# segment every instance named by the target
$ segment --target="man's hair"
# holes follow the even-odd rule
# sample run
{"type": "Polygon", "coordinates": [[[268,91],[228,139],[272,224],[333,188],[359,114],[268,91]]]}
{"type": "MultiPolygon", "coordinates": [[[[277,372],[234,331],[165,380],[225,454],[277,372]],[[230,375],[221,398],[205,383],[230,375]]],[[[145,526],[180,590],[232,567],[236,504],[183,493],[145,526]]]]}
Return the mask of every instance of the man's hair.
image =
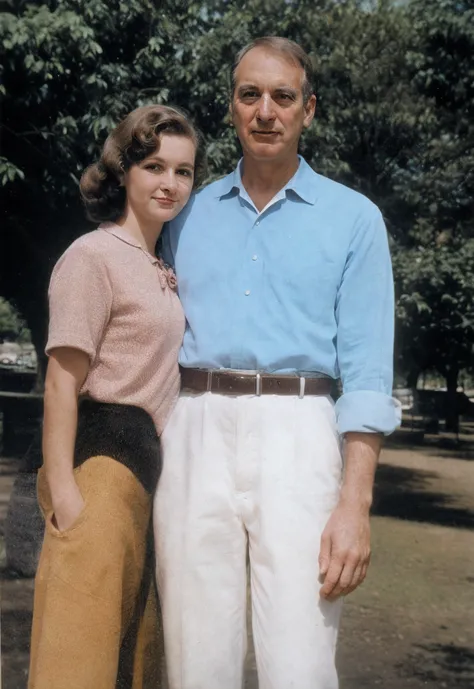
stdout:
{"type": "Polygon", "coordinates": [[[80,181],[80,190],[88,218],[97,222],[118,220],[124,212],[126,204],[126,192],[122,182],[124,174],[133,166],[159,150],[163,135],[183,136],[192,140],[196,147],[194,179],[194,188],[200,185],[206,174],[206,152],[202,136],[186,114],[177,108],[160,105],[148,105],[137,108],[127,115],[112,131],[107,138],[98,161],[85,170],[80,181]]]}
{"type": "Polygon", "coordinates": [[[312,62],[308,54],[295,42],[286,38],[275,36],[264,36],[254,40],[243,48],[238,52],[232,65],[231,80],[231,96],[233,96],[236,82],[235,77],[236,69],[245,55],[251,50],[255,48],[265,48],[285,56],[303,68],[304,76],[302,87],[303,98],[303,102],[306,103],[314,92],[314,88],[315,74],[312,62]]]}

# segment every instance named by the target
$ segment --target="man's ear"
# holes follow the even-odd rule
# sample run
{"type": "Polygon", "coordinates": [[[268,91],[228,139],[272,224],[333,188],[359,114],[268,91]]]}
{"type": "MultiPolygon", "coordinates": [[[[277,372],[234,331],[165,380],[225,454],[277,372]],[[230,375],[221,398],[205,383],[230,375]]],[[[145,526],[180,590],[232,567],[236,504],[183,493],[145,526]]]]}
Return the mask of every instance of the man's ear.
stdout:
{"type": "Polygon", "coordinates": [[[234,117],[233,104],[231,99],[228,106],[228,111],[226,119],[231,126],[233,123],[233,115],[234,117]]]}
{"type": "Polygon", "coordinates": [[[227,112],[224,119],[225,124],[229,125],[231,128],[233,125],[233,110],[232,101],[229,102],[229,103],[227,112]]]}
{"type": "Polygon", "coordinates": [[[305,114],[303,123],[306,128],[310,126],[315,114],[316,104],[316,97],[313,93],[304,106],[305,114]]]}

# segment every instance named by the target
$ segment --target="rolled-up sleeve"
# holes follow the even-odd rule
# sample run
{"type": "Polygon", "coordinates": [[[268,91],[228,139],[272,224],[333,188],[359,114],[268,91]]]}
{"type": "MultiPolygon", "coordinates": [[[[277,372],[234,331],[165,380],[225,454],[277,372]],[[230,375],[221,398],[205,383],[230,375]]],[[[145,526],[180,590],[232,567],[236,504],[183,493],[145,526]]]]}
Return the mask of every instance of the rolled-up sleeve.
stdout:
{"type": "Polygon", "coordinates": [[[112,305],[112,290],[106,267],[100,255],[80,243],[74,243],[60,258],[53,271],[49,288],[49,324],[48,339],[45,352],[49,355],[55,347],[71,347],[85,352],[93,363],[109,318],[112,305]]]}
{"type": "Polygon", "coordinates": [[[401,423],[400,403],[392,397],[394,320],[394,295],[392,269],[386,229],[380,211],[373,206],[360,215],[355,226],[341,283],[339,287],[336,305],[337,337],[337,354],[343,392],[336,404],[338,429],[341,434],[348,432],[372,432],[390,434],[401,423]]]}

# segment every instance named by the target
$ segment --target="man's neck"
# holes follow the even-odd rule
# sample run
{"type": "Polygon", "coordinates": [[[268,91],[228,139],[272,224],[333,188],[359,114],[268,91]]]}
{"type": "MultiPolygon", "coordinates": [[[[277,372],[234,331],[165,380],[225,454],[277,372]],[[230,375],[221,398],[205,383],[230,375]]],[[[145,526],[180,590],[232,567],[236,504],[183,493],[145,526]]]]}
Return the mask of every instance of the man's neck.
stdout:
{"type": "Polygon", "coordinates": [[[288,159],[280,161],[275,160],[267,161],[255,161],[244,154],[242,181],[243,185],[258,211],[262,210],[281,189],[283,189],[288,182],[294,175],[298,168],[299,162],[297,155],[288,159]]]}

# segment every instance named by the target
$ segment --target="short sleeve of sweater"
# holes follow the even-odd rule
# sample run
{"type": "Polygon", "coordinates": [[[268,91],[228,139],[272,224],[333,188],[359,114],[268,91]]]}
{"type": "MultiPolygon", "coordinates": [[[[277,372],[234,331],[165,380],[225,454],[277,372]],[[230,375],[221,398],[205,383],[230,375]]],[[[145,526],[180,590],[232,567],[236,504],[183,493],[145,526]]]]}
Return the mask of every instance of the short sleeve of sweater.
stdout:
{"type": "Polygon", "coordinates": [[[51,278],[48,295],[49,299],[49,327],[46,354],[50,354],[51,350],[58,347],[70,347],[84,351],[93,363],[110,316],[112,304],[112,290],[103,253],[79,240],[68,248],[55,265],[51,278]]]}

